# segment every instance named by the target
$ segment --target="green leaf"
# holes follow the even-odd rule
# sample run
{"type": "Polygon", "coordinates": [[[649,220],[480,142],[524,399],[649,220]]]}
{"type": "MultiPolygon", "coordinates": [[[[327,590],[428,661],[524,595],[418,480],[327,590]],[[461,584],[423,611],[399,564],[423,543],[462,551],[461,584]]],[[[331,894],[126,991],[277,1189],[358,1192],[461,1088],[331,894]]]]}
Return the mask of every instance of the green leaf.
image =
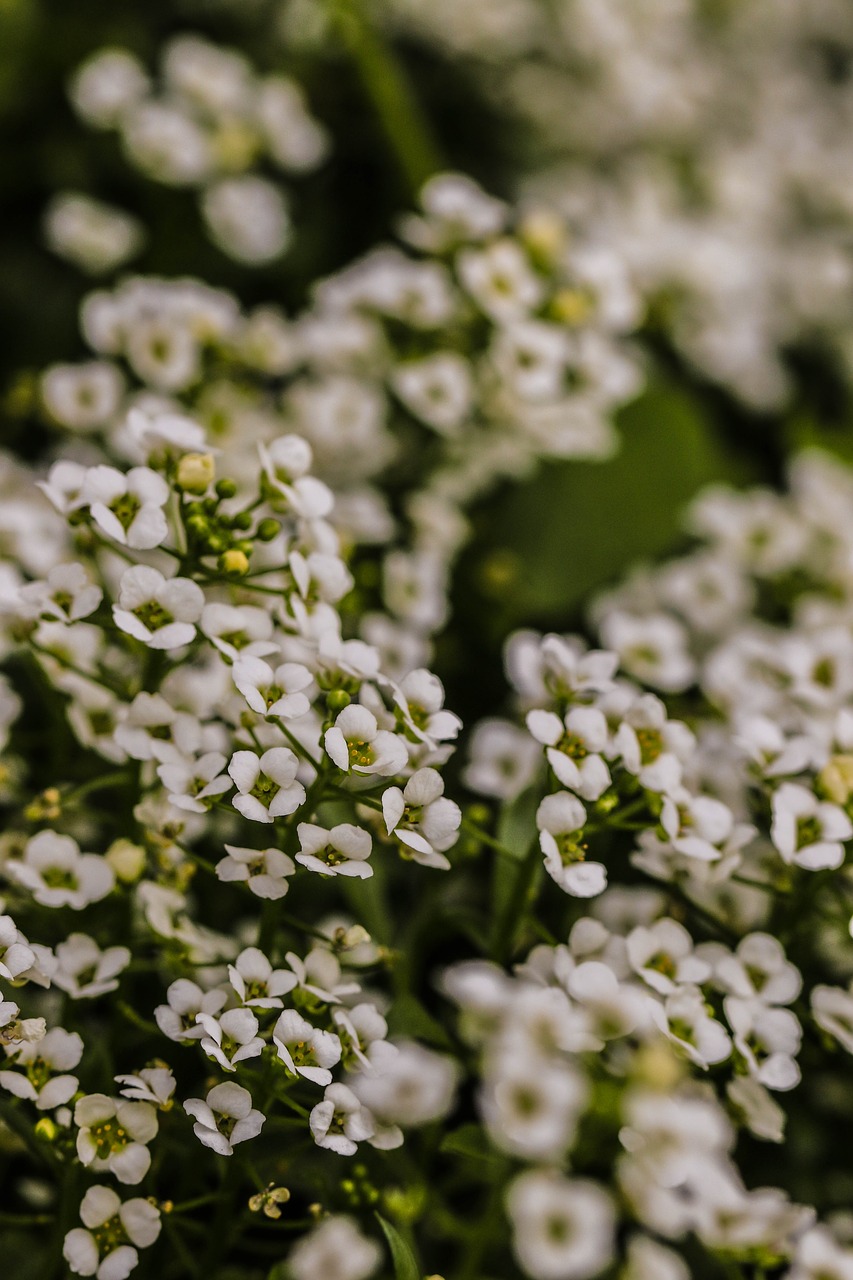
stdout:
{"type": "Polygon", "coordinates": [[[453,1043],[442,1024],[429,1013],[423,1005],[414,995],[404,994],[395,1000],[388,1014],[389,1033],[394,1036],[409,1036],[445,1050],[452,1050],[453,1043]]]}
{"type": "Polygon", "coordinates": [[[737,479],[732,462],[720,446],[699,399],[660,379],[618,416],[621,447],[613,458],[602,463],[574,462],[548,464],[531,482],[504,493],[484,513],[485,533],[468,561],[477,594],[488,599],[488,608],[501,635],[509,627],[570,614],[586,603],[594,590],[622,575],[631,564],[661,555],[678,543],[684,506],[703,485],[716,480],[737,479]]]}
{"type": "Polygon", "coordinates": [[[422,1273],[410,1246],[397,1229],[377,1212],[376,1217],[387,1240],[393,1263],[395,1280],[422,1280],[422,1273]]]}
{"type": "Polygon", "coordinates": [[[447,1135],[442,1141],[439,1149],[442,1153],[462,1156],[479,1161],[493,1162],[498,1159],[483,1130],[479,1125],[472,1123],[466,1123],[447,1135]]]}

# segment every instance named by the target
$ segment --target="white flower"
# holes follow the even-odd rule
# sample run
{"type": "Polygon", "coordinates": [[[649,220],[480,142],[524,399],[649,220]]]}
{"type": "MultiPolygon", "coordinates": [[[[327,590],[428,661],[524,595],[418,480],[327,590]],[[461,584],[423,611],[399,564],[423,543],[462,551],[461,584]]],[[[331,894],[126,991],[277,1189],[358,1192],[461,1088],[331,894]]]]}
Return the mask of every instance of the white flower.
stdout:
{"type": "Polygon", "coordinates": [[[394,690],[394,700],[402,712],[407,728],[417,738],[430,744],[456,739],[462,723],[457,715],[444,709],[444,688],[438,677],[424,668],[419,668],[408,673],[394,690]]]}
{"type": "Polygon", "coordinates": [[[462,813],[456,803],[444,797],[444,783],[439,773],[430,767],[416,770],[403,789],[394,787],[386,789],[382,796],[382,807],[387,832],[394,835],[405,847],[407,856],[419,863],[440,869],[449,869],[450,863],[442,854],[457,841],[462,813]]]}
{"type": "Polygon", "coordinates": [[[533,270],[527,256],[518,244],[509,239],[498,239],[484,249],[466,249],[459,253],[456,263],[461,283],[490,319],[500,324],[524,318],[540,303],[544,286],[533,270]]]}
{"type": "Polygon", "coordinates": [[[532,737],[547,747],[546,756],[553,771],[560,783],[590,801],[598,800],[610,784],[610,773],[601,753],[606,750],[609,738],[607,722],[601,711],[591,707],[576,707],[569,710],[563,721],[555,713],[536,709],[528,713],[527,725],[532,737]]]}
{"type": "Polygon", "coordinates": [[[8,877],[31,892],[36,901],[43,906],[56,908],[69,906],[77,911],[107,896],[114,887],[115,879],[111,865],[102,857],[95,854],[82,854],[74,838],[44,829],[27,842],[22,859],[9,859],[3,866],[8,877]]]}
{"type": "Polygon", "coordinates": [[[195,1119],[193,1130],[197,1138],[205,1145],[220,1155],[232,1155],[234,1146],[259,1134],[266,1118],[260,1111],[252,1108],[252,1098],[249,1091],[233,1082],[227,1082],[214,1086],[208,1093],[206,1099],[188,1099],[184,1104],[184,1110],[195,1119]]]}
{"type": "Polygon", "coordinates": [[[132,1100],[150,1103],[165,1111],[172,1108],[172,1098],[176,1085],[175,1079],[170,1069],[166,1067],[151,1067],[141,1069],[138,1074],[127,1074],[115,1076],[115,1082],[126,1086],[119,1091],[122,1096],[132,1100]]]}
{"type": "Polygon", "coordinates": [[[477,793],[504,800],[513,800],[532,782],[541,757],[538,747],[529,734],[510,722],[497,718],[488,718],[477,723],[472,734],[469,748],[470,759],[463,776],[466,786],[477,793]]]}
{"type": "Polygon", "coordinates": [[[784,862],[810,870],[836,869],[845,859],[844,843],[853,836],[853,825],[844,810],[834,804],[819,801],[812,791],[796,783],[784,783],[773,795],[771,837],[784,862]]]}
{"type": "Polygon", "coordinates": [[[342,823],[328,829],[309,823],[300,823],[298,827],[300,850],[295,856],[297,862],[311,870],[324,875],[369,878],[373,873],[373,869],[367,861],[372,850],[372,841],[368,832],[352,824],[342,823]]]}
{"type": "MultiPolygon", "coordinates": [[[[105,426],[118,410],[124,389],[124,379],[116,366],[106,361],[93,361],[77,365],[54,365],[42,376],[40,388],[45,407],[57,421],[73,430],[89,432],[105,426]]],[[[69,462],[57,464],[51,469],[51,482],[54,478],[53,473],[57,467],[69,467],[78,465],[69,462]]]]}
{"type": "Polygon", "coordinates": [[[733,954],[723,954],[714,964],[714,974],[718,983],[731,994],[743,998],[757,997],[763,1004],[784,1005],[792,1003],[799,994],[802,987],[802,976],[796,966],[787,960],[781,943],[770,934],[756,932],[748,934],[741,940],[733,954]]]}
{"type": "Polygon", "coordinates": [[[250,708],[261,715],[289,719],[298,718],[306,714],[311,706],[303,691],[312,683],[312,675],[302,664],[290,662],[279,665],[274,669],[259,657],[248,655],[239,657],[235,663],[232,672],[234,683],[243,695],[250,708]]]}
{"type": "Polygon", "coordinates": [[[168,533],[168,524],[163,508],[172,493],[169,485],[158,473],[146,467],[136,467],[125,473],[107,465],[100,465],[87,470],[82,496],[96,525],[108,536],[117,542],[135,549],[150,549],[161,545],[168,533]]]}
{"type": "Polygon", "coordinates": [[[239,792],[232,802],[235,808],[246,818],[254,822],[272,823],[276,818],[294,813],[305,800],[305,788],[295,780],[299,762],[295,754],[288,748],[270,748],[260,756],[249,750],[236,751],[228,766],[228,771],[239,792]]]}
{"type": "Polygon", "coordinates": [[[53,1027],[38,1040],[5,1047],[7,1056],[17,1070],[0,1070],[0,1085],[14,1095],[34,1103],[39,1110],[52,1110],[69,1102],[78,1089],[78,1077],[68,1073],[79,1064],[83,1051],[83,1041],[76,1032],[69,1032],[60,1027],[53,1027]]]}
{"type": "Polygon", "coordinates": [[[408,762],[408,753],[404,744],[393,732],[379,729],[376,719],[368,709],[357,704],[350,704],[341,711],[332,727],[325,732],[324,741],[326,752],[341,771],[367,776],[371,775],[392,776],[402,770],[408,762]]]}
{"type": "Polygon", "coordinates": [[[853,1280],[853,1249],[844,1248],[835,1241],[827,1228],[818,1225],[806,1232],[798,1241],[792,1268],[785,1275],[785,1280],[853,1280]]]}
{"type": "Polygon", "coordinates": [[[226,757],[218,752],[210,752],[194,759],[173,759],[157,766],[157,773],[168,793],[170,802],[178,808],[195,813],[206,813],[218,797],[232,788],[232,780],[223,770],[226,764],[226,757]]]}
{"type": "Polygon", "coordinates": [[[331,1150],[340,1155],[350,1156],[356,1153],[359,1142],[366,1141],[374,1136],[375,1128],[372,1117],[349,1087],[339,1083],[328,1084],[322,1101],[312,1109],[309,1120],[310,1130],[317,1145],[331,1150]]]}
{"type": "Polygon", "coordinates": [[[36,954],[26,941],[24,935],[20,932],[11,916],[7,915],[0,915],[0,976],[10,982],[25,980],[27,973],[36,963],[36,954]]]}
{"type": "Polygon", "coordinates": [[[382,1262],[382,1251],[378,1243],[363,1236],[354,1220],[340,1216],[333,1216],[326,1219],[298,1241],[289,1255],[288,1266],[294,1280],[366,1280],[376,1272],[382,1262]]]}
{"type": "Polygon", "coordinates": [[[352,1089],[382,1125],[414,1127],[445,1117],[453,1106],[459,1075],[459,1065],[451,1058],[436,1053],[413,1041],[390,1042],[382,1040],[373,1043],[368,1056],[372,1069],[353,1078],[352,1089]]]}
{"type": "Polygon", "coordinates": [[[204,1032],[200,1044],[203,1051],[210,1057],[215,1059],[225,1071],[234,1071],[238,1063],[261,1054],[265,1042],[257,1035],[259,1025],[256,1016],[247,1008],[234,1008],[215,1016],[201,1011],[196,1017],[204,1032]]]}
{"type": "Polygon", "coordinates": [[[668,720],[663,703],[655,695],[647,694],[638,698],[628,708],[615,734],[615,746],[627,771],[636,776],[643,787],[656,792],[671,792],[681,782],[683,762],[690,755],[695,745],[695,739],[689,729],[681,722],[668,720]]]}
{"type": "Polygon", "coordinates": [[[811,994],[811,1006],[813,1017],[820,1028],[839,1042],[847,1052],[853,1054],[853,992],[841,988],[825,985],[816,985],[811,994]]]}
{"type": "Polygon", "coordinates": [[[151,1159],[147,1146],[158,1133],[157,1110],[147,1103],[111,1098],[104,1094],[95,1093],[81,1098],[76,1104],[74,1111],[74,1122],[78,1127],[76,1146],[78,1156],[82,1164],[98,1172],[108,1170],[122,1183],[135,1184],[142,1180],[150,1167],[151,1159]]]}
{"type": "Polygon", "coordinates": [[[627,935],[626,950],[631,967],[653,990],[665,995],[672,994],[680,984],[700,984],[710,977],[712,966],[694,954],[693,941],[686,929],[675,920],[664,918],[647,927],[639,926],[627,935]]]}
{"type": "Polygon", "coordinates": [[[89,935],[81,933],[72,933],[55,947],[55,953],[58,966],[52,977],[53,983],[75,999],[96,997],[116,989],[118,985],[118,976],[131,961],[131,951],[125,946],[113,946],[102,950],[89,935]]]}
{"type": "Polygon", "coordinates": [[[224,656],[234,662],[242,655],[260,657],[277,652],[277,645],[272,641],[273,621],[270,615],[262,609],[252,606],[234,606],[215,602],[205,605],[199,625],[201,631],[224,656]]]}
{"type": "Polygon", "coordinates": [[[689,1059],[703,1069],[727,1059],[731,1052],[731,1041],[724,1027],[709,1014],[701,991],[698,987],[685,986],[668,996],[662,1006],[654,1002],[648,1008],[655,1023],[673,1043],[685,1052],[689,1059]]]}
{"type": "Polygon", "coordinates": [[[75,191],[60,191],[50,202],[44,214],[43,224],[46,243],[56,253],[89,274],[94,275],[115,270],[136,254],[145,240],[143,228],[139,220],[118,208],[75,191]]]}
{"type": "Polygon", "coordinates": [[[305,1078],[318,1085],[328,1085],[332,1079],[330,1068],[341,1059],[341,1045],[339,1037],[334,1033],[316,1028],[294,1009],[287,1009],[280,1015],[273,1030],[273,1041],[279,1057],[291,1073],[305,1078]]]}
{"type": "Polygon", "coordinates": [[[561,1161],[574,1139],[580,1113],[587,1096],[585,1083],[577,1071],[564,1063],[535,1060],[528,1056],[513,1063],[511,1055],[499,1056],[487,1072],[480,1100],[484,1122],[493,1142],[503,1150],[527,1160],[561,1161]]]}
{"type": "Polygon", "coordinates": [[[137,565],[126,570],[121,577],[118,604],[113,606],[113,615],[118,628],[154,649],[168,650],[190,643],[196,634],[195,622],[200,618],[204,603],[204,595],[200,587],[189,579],[178,577],[167,580],[157,569],[144,565],[137,565]]]}
{"type": "Polygon", "coordinates": [[[799,1021],[790,1010],[782,1008],[769,1008],[758,999],[743,999],[729,995],[724,1002],[725,1015],[734,1034],[734,1045],[751,1075],[767,1088],[776,1091],[786,1091],[795,1087],[800,1081],[801,1073],[796,1061],[802,1038],[802,1031],[799,1021]]]}
{"type": "Polygon", "coordinates": [[[274,969],[266,955],[256,947],[249,947],[240,952],[234,964],[228,966],[229,980],[241,1003],[247,1007],[270,1008],[280,1008],[284,1005],[281,996],[291,991],[297,984],[296,976],[291,969],[274,969]]]}
{"type": "Polygon", "coordinates": [[[150,1246],[158,1238],[161,1229],[160,1210],[148,1200],[140,1197],[123,1202],[111,1188],[97,1185],[88,1189],[80,1205],[80,1216],[85,1228],[74,1228],[66,1234],[63,1246],[63,1255],[71,1271],[81,1276],[95,1276],[97,1280],[125,1280],[139,1263],[137,1249],[150,1246]]]}
{"type": "Polygon", "coordinates": [[[601,634],[605,644],[619,656],[621,666],[636,679],[667,691],[679,691],[688,687],[695,678],[695,665],[687,650],[687,630],[673,617],[664,613],[638,618],[621,612],[614,612],[605,617],[601,625],[601,634]]]}
{"type": "Polygon", "coordinates": [[[158,1006],[153,1013],[159,1029],[170,1039],[176,1041],[201,1039],[205,1034],[205,1029],[197,1020],[200,1013],[215,1016],[226,1002],[227,996],[225,992],[218,989],[205,992],[195,983],[187,979],[176,979],[167,989],[167,1004],[158,1006]]]}
{"type": "Polygon", "coordinates": [[[474,394],[474,383],[470,363],[456,351],[441,351],[431,355],[402,363],[393,370],[390,380],[394,392],[413,415],[443,434],[453,435],[462,427],[472,410],[474,394]]]}
{"type": "Polygon", "coordinates": [[[510,1184],[506,1199],[507,1212],[512,1226],[513,1249],[524,1272],[535,1280],[585,1280],[600,1273],[612,1260],[615,1247],[616,1214],[610,1198],[600,1186],[587,1180],[566,1178],[556,1171],[533,1169],[520,1175],[510,1184]]]}
{"type": "Polygon", "coordinates": [[[48,573],[46,581],[29,583],[20,588],[20,598],[25,607],[43,617],[56,619],[62,622],[74,622],[88,616],[97,609],[103,597],[102,589],[93,583],[82,565],[74,563],[56,565],[48,573]]]}
{"type": "Polygon", "coordinates": [[[204,219],[212,238],[222,251],[239,262],[254,266],[273,261],[285,251],[291,238],[291,222],[282,192],[271,182],[256,175],[243,175],[236,177],[226,177],[205,188],[201,205],[204,219]]]}
{"type": "Polygon", "coordinates": [[[580,801],[571,793],[563,791],[545,797],[538,807],[536,817],[540,846],[544,855],[546,871],[565,892],[575,897],[593,897],[603,892],[607,883],[607,873],[603,864],[586,861],[586,846],[582,838],[587,813],[580,801]]]}
{"type": "Polygon", "coordinates": [[[219,879],[225,882],[242,882],[257,896],[264,899],[278,899],[286,895],[289,887],[286,878],[294,874],[295,864],[291,858],[276,848],[259,850],[225,844],[227,855],[216,864],[216,873],[219,879]]]}

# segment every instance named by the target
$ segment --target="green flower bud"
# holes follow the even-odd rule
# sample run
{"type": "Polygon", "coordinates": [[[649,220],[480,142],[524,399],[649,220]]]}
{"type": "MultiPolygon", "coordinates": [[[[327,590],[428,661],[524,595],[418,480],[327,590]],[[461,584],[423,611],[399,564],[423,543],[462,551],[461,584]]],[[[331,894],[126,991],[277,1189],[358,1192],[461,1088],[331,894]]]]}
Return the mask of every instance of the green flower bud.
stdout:
{"type": "Polygon", "coordinates": [[[350,695],[343,690],[339,689],[335,689],[326,694],[326,704],[330,712],[337,714],[352,702],[350,695]]]}
{"type": "Polygon", "coordinates": [[[267,542],[271,541],[279,534],[281,527],[279,522],[270,516],[260,521],[254,535],[263,542],[267,542]]]}
{"type": "Polygon", "coordinates": [[[215,490],[220,499],[229,499],[234,497],[238,490],[237,484],[233,479],[227,478],[223,478],[218,481],[215,486],[215,490]]]}

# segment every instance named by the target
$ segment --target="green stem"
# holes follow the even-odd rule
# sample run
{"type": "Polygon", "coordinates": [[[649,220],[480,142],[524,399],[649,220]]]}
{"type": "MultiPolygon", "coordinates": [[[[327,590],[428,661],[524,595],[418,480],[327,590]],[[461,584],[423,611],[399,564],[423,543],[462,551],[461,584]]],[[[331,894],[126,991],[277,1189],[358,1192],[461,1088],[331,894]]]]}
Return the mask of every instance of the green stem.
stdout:
{"type": "Polygon", "coordinates": [[[519,863],[512,891],[508,896],[504,907],[496,921],[492,936],[492,954],[496,960],[505,962],[511,958],[515,945],[515,940],[526,917],[531,889],[541,858],[541,851],[538,835],[532,840],[524,857],[519,863]]]}
{"type": "Polygon", "coordinates": [[[391,46],[364,13],[364,0],[328,0],[342,39],[357,69],[363,85],[399,164],[412,196],[416,196],[427,179],[445,167],[428,123],[414,95],[399,61],[391,46]]]}

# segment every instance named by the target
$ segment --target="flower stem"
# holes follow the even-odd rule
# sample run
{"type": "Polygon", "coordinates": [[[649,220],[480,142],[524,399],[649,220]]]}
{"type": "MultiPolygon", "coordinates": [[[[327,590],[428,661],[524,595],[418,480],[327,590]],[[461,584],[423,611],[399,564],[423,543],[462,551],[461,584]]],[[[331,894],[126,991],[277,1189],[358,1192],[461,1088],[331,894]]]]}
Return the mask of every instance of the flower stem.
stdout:
{"type": "Polygon", "coordinates": [[[416,196],[426,179],[444,167],[430,127],[415,97],[398,59],[389,43],[364,13],[363,0],[329,0],[329,7],[335,19],[341,37],[357,69],[366,92],[371,101],[412,195],[416,196]]]}

